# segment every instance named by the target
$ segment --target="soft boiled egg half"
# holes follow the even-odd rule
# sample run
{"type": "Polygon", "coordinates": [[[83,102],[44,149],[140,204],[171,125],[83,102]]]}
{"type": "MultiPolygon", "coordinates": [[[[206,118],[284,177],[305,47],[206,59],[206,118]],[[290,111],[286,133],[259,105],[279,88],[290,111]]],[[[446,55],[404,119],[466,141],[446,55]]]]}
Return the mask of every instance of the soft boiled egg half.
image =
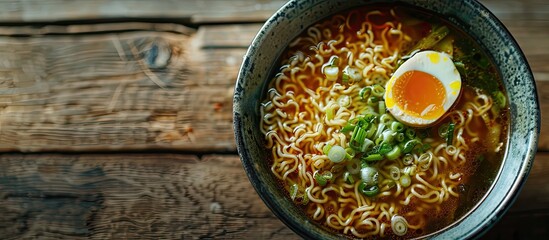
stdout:
{"type": "Polygon", "coordinates": [[[440,119],[456,101],[460,93],[462,84],[460,75],[449,55],[445,53],[433,51],[423,51],[417,53],[401,65],[394,73],[386,84],[385,100],[387,108],[396,119],[408,125],[418,127],[430,125],[440,119]]]}

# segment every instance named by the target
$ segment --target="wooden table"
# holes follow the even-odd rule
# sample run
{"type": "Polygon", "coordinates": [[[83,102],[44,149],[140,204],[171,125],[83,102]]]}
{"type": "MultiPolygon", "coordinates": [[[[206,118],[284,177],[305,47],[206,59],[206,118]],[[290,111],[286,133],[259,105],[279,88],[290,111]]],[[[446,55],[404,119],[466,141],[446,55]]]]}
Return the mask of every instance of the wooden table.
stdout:
{"type": "MultiPolygon", "coordinates": [[[[0,0],[0,152],[0,202],[0,239],[38,238],[99,239],[170,239],[174,238],[299,239],[296,235],[278,220],[265,206],[249,183],[236,152],[232,126],[232,93],[239,66],[247,47],[262,24],[285,1],[277,0],[216,0],[158,1],[120,0],[89,1],[37,0],[16,1],[0,0]]],[[[536,79],[543,117],[539,149],[531,174],[518,199],[507,214],[484,238],[489,239],[529,239],[549,235],[549,185],[546,180],[549,169],[549,121],[546,115],[549,111],[549,3],[541,0],[484,0],[484,4],[496,14],[514,35],[529,60],[536,79]]]]}

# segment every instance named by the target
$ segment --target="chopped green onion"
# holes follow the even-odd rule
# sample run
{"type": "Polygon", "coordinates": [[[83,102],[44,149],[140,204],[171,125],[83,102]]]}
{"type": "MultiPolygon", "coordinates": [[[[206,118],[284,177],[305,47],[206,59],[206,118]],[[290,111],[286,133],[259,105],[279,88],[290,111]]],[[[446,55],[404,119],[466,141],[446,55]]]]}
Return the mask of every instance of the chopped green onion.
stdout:
{"type": "Polygon", "coordinates": [[[371,140],[367,138],[365,138],[363,143],[362,144],[361,151],[364,152],[368,151],[370,148],[370,147],[374,145],[374,142],[371,140]]]}
{"type": "Polygon", "coordinates": [[[350,96],[346,95],[342,95],[338,97],[337,101],[339,106],[344,107],[349,107],[351,104],[352,100],[350,96]]]}
{"type": "Polygon", "coordinates": [[[389,175],[393,180],[398,181],[400,178],[400,169],[396,166],[390,166],[389,169],[389,175]]]}
{"type": "Polygon", "coordinates": [[[418,165],[420,169],[420,170],[424,171],[428,170],[431,164],[432,160],[433,157],[431,153],[427,152],[422,154],[421,154],[419,158],[418,159],[418,165]]]}
{"type": "Polygon", "coordinates": [[[345,148],[346,156],[346,158],[350,160],[350,159],[354,158],[355,154],[356,154],[355,150],[349,147],[350,148],[345,148]]]}
{"type": "Polygon", "coordinates": [[[372,197],[376,196],[379,192],[379,188],[377,185],[373,185],[369,186],[363,182],[361,183],[360,183],[358,188],[360,192],[364,194],[365,196],[372,197]]]}
{"type": "Polygon", "coordinates": [[[407,155],[406,153],[402,159],[403,163],[406,165],[411,165],[413,163],[414,159],[413,155],[409,153],[407,153],[407,155]]]}
{"type": "Polygon", "coordinates": [[[416,173],[416,166],[414,165],[410,165],[412,166],[408,166],[403,169],[403,174],[410,175],[415,175],[416,173]]]}
{"type": "Polygon", "coordinates": [[[362,158],[365,160],[368,161],[379,161],[383,159],[383,156],[382,155],[377,153],[378,154],[370,154],[367,156],[362,158]]]}
{"type": "Polygon", "coordinates": [[[398,142],[402,142],[405,140],[405,136],[404,133],[400,132],[396,134],[395,138],[398,142]]]}
{"type": "Polygon", "coordinates": [[[326,110],[326,114],[327,120],[332,120],[334,117],[334,110],[333,105],[329,105],[326,110]]]}
{"type": "Polygon", "coordinates": [[[397,145],[395,145],[392,150],[385,155],[386,158],[390,160],[394,160],[401,156],[401,148],[397,145]]]}
{"type": "Polygon", "coordinates": [[[342,147],[337,145],[332,147],[331,148],[328,153],[328,157],[332,162],[337,163],[341,162],[345,159],[346,153],[345,149],[342,147]]]}
{"type": "Polygon", "coordinates": [[[369,115],[367,114],[374,115],[378,115],[378,113],[374,106],[367,105],[366,104],[363,108],[362,114],[369,115]]]}
{"type": "Polygon", "coordinates": [[[345,172],[343,176],[344,181],[350,184],[354,184],[354,182],[355,182],[353,177],[351,173],[350,175],[350,172],[345,172]]]}
{"type": "Polygon", "coordinates": [[[385,88],[378,84],[374,84],[372,88],[372,95],[377,97],[381,97],[383,96],[385,92],[385,88]]]}
{"type": "Polygon", "coordinates": [[[349,132],[353,130],[354,130],[355,126],[349,123],[346,126],[341,129],[341,133],[344,133],[349,132]]]}
{"type": "Polygon", "coordinates": [[[360,172],[361,174],[361,178],[363,182],[364,183],[369,186],[372,185],[377,185],[378,181],[379,174],[377,170],[375,168],[371,167],[364,167],[366,168],[362,168],[360,172]]]}
{"type": "Polygon", "coordinates": [[[371,87],[365,87],[361,89],[359,93],[359,96],[361,100],[369,99],[371,92],[371,87]]]}
{"type": "Polygon", "coordinates": [[[390,127],[393,131],[398,132],[403,132],[405,130],[405,126],[401,123],[397,121],[395,121],[391,123],[391,127],[390,127]]]}
{"type": "Polygon", "coordinates": [[[500,109],[505,107],[506,105],[506,98],[502,91],[497,91],[493,93],[494,101],[496,104],[500,109]]]}
{"type": "Polygon", "coordinates": [[[295,183],[291,185],[289,191],[291,200],[300,203],[303,205],[305,205],[309,202],[308,193],[310,191],[310,187],[307,188],[303,191],[297,183],[295,183]]]}
{"type": "Polygon", "coordinates": [[[358,151],[362,151],[362,147],[366,138],[366,133],[365,129],[359,126],[356,126],[351,136],[351,138],[349,144],[350,147],[358,151]]]}
{"type": "Polygon", "coordinates": [[[319,185],[320,186],[324,186],[333,178],[333,174],[329,171],[323,172],[324,173],[319,173],[319,171],[315,171],[315,172],[313,175],[316,181],[319,185]]]}
{"type": "Polygon", "coordinates": [[[383,136],[378,137],[377,139],[375,139],[374,143],[376,146],[381,145],[382,142],[383,144],[383,136]]]}
{"type": "Polygon", "coordinates": [[[391,217],[391,229],[392,229],[394,234],[398,236],[403,236],[407,233],[408,229],[408,223],[404,217],[396,215],[393,215],[392,219],[391,217]]]}
{"type": "Polygon", "coordinates": [[[460,75],[462,79],[466,78],[467,76],[467,72],[465,66],[463,62],[459,62],[457,61],[455,62],[454,63],[454,64],[460,75]]]}
{"type": "Polygon", "coordinates": [[[372,139],[375,133],[376,133],[377,127],[375,125],[371,125],[367,131],[366,133],[366,137],[370,139],[372,139]]]}
{"type": "Polygon", "coordinates": [[[328,62],[323,65],[321,69],[322,73],[326,76],[326,79],[331,81],[335,81],[338,79],[339,69],[338,64],[339,66],[339,57],[334,55],[335,56],[331,56],[328,62]]]}
{"type": "Polygon", "coordinates": [[[367,103],[367,104],[371,106],[375,106],[380,100],[380,97],[374,96],[372,96],[368,98],[367,103]]]}
{"type": "Polygon", "coordinates": [[[416,138],[410,140],[404,144],[404,147],[402,151],[404,153],[408,153],[412,152],[414,148],[416,145],[422,143],[416,138]]]}
{"type": "Polygon", "coordinates": [[[447,145],[452,145],[453,141],[453,138],[455,125],[453,122],[449,124],[447,132],[447,136],[446,141],[447,139],[447,145]]]}
{"type": "Polygon", "coordinates": [[[345,166],[341,164],[334,164],[330,169],[330,173],[331,171],[333,175],[337,175],[338,174],[342,171],[345,166]]]}
{"type": "Polygon", "coordinates": [[[290,196],[293,201],[295,201],[296,197],[297,197],[298,189],[298,185],[299,184],[295,183],[294,184],[290,186],[290,191],[289,189],[290,196]]]}
{"type": "Polygon", "coordinates": [[[354,82],[356,82],[362,80],[362,74],[360,70],[358,68],[350,66],[348,66],[343,69],[344,76],[345,75],[347,75],[348,79],[354,82]]]}
{"type": "Polygon", "coordinates": [[[432,48],[435,45],[445,37],[449,34],[450,30],[445,26],[443,25],[432,29],[431,33],[424,38],[419,41],[411,50],[411,51],[418,50],[423,50],[432,48]]]}
{"type": "Polygon", "coordinates": [[[309,187],[305,189],[305,193],[301,196],[302,199],[301,204],[303,205],[307,205],[309,201],[308,194],[309,190],[310,192],[310,187],[309,187]]]}
{"type": "MultiPolygon", "coordinates": [[[[383,182],[388,182],[384,185],[390,189],[396,186],[396,185],[395,181],[387,179],[387,180],[383,182]]],[[[398,181],[397,179],[396,181],[398,181]]]]}
{"type": "Polygon", "coordinates": [[[360,171],[362,166],[361,165],[361,161],[357,159],[354,159],[346,166],[347,170],[352,174],[358,174],[360,171]]]}
{"type": "Polygon", "coordinates": [[[378,124],[377,129],[375,133],[374,138],[376,138],[376,139],[380,137],[385,127],[385,125],[383,124],[378,124]]]}
{"type": "Polygon", "coordinates": [[[380,117],[380,123],[386,125],[393,124],[391,123],[395,120],[394,119],[391,115],[387,114],[382,114],[380,117]]]}
{"type": "Polygon", "coordinates": [[[386,112],[386,108],[385,101],[379,101],[378,103],[379,107],[378,105],[378,110],[379,114],[385,114],[386,112]]]}
{"type": "Polygon", "coordinates": [[[453,37],[449,36],[448,36],[444,38],[441,41],[435,45],[432,50],[434,50],[440,52],[444,52],[451,56],[453,55],[454,46],[453,45],[454,40],[453,37]]]}
{"type": "Polygon", "coordinates": [[[316,171],[314,175],[316,181],[319,185],[320,186],[325,186],[327,183],[328,182],[326,178],[324,178],[320,173],[319,175],[316,171]]]}
{"type": "Polygon", "coordinates": [[[386,143],[382,143],[379,147],[378,153],[382,155],[384,155],[388,153],[393,150],[393,146],[389,145],[391,144],[386,143]]]}
{"type": "Polygon", "coordinates": [[[411,179],[409,175],[405,174],[404,174],[402,175],[401,175],[400,179],[400,183],[402,186],[403,187],[407,187],[411,185],[411,179]]]}
{"type": "Polygon", "coordinates": [[[328,62],[328,65],[331,66],[338,66],[339,64],[339,57],[335,55],[334,55],[332,56],[331,56],[328,62]]]}
{"type": "Polygon", "coordinates": [[[422,145],[421,152],[424,152],[431,148],[431,145],[427,143],[426,143],[422,145]]]}
{"type": "Polygon", "coordinates": [[[438,129],[438,133],[441,138],[446,138],[448,131],[449,123],[444,123],[446,124],[442,124],[438,129]]]}
{"type": "Polygon", "coordinates": [[[323,68],[323,72],[325,75],[327,80],[332,81],[336,81],[338,78],[339,71],[339,67],[335,66],[326,66],[323,68]]]}
{"type": "Polygon", "coordinates": [[[342,83],[346,83],[344,84],[348,83],[350,78],[348,74],[344,72],[342,76],[342,83]]]}
{"type": "Polygon", "coordinates": [[[411,139],[415,138],[416,134],[415,130],[411,128],[407,128],[405,131],[406,137],[410,139],[411,139]]]}
{"type": "Polygon", "coordinates": [[[328,155],[329,152],[332,147],[332,146],[333,145],[327,144],[323,147],[323,153],[326,155],[328,155]]]}
{"type": "Polygon", "coordinates": [[[392,143],[394,138],[396,134],[392,130],[388,129],[386,129],[382,134],[383,142],[388,143],[392,143]]]}

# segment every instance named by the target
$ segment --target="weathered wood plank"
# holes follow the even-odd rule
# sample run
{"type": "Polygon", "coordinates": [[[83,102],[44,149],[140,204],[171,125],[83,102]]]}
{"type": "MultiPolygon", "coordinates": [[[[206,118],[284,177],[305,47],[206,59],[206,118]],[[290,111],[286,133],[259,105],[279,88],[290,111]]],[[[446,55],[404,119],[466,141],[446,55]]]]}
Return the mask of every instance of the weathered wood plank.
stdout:
{"type": "Polygon", "coordinates": [[[199,28],[197,33],[197,37],[199,44],[202,48],[236,47],[248,48],[252,41],[255,36],[261,28],[262,24],[229,24],[227,25],[204,25],[199,28]]]}
{"type": "Polygon", "coordinates": [[[549,81],[537,81],[537,85],[538,97],[540,105],[541,115],[541,127],[539,139],[538,144],[538,151],[549,151],[549,81]]]}
{"type": "Polygon", "coordinates": [[[83,0],[75,1],[53,0],[26,0],[22,1],[4,0],[0,3],[0,22],[36,22],[69,21],[128,18],[139,19],[175,19],[189,21],[193,23],[216,22],[238,22],[263,21],[286,2],[281,0],[185,0],[184,2],[167,0],[155,1],[125,0],[87,1],[83,0]]]}
{"type": "Polygon", "coordinates": [[[30,155],[11,154],[0,156],[0,239],[38,238],[103,239],[184,239],[212,238],[247,239],[295,238],[294,234],[275,218],[256,195],[245,175],[237,156],[224,156],[208,155],[199,160],[196,156],[171,154],[87,155],[30,155]]]}
{"type": "MultiPolygon", "coordinates": [[[[127,32],[84,35],[50,35],[43,37],[0,37],[0,126],[0,151],[40,151],[128,149],[159,149],[235,151],[232,129],[232,93],[237,72],[246,48],[223,48],[214,50],[200,45],[195,41],[197,35],[189,36],[189,32],[158,32],[173,25],[155,25],[143,24],[140,28],[155,27],[147,31],[127,32]]],[[[102,28],[98,26],[85,26],[71,32],[102,28]]],[[[130,23],[131,28],[139,28],[134,23],[130,23]]]]}
{"type": "MultiPolygon", "coordinates": [[[[189,19],[194,23],[215,22],[228,22],[243,21],[248,22],[253,21],[262,22],[287,1],[281,0],[188,0],[182,2],[163,0],[149,2],[134,0],[118,0],[96,1],[76,0],[72,1],[54,0],[26,0],[22,1],[2,0],[0,11],[0,22],[39,22],[70,21],[131,18],[138,19],[154,18],[165,19],[189,19]]],[[[548,20],[547,12],[549,8],[546,2],[542,0],[507,0],[503,1],[491,0],[481,0],[490,10],[504,20],[510,19],[521,20],[525,19],[534,20],[548,20]]]]}
{"type": "MultiPolygon", "coordinates": [[[[191,155],[169,154],[95,154],[73,155],[49,154],[2,154],[0,158],[0,224],[0,239],[38,238],[141,239],[165,239],[182,238],[186,239],[209,238],[252,239],[297,239],[296,235],[279,221],[265,206],[253,189],[246,176],[236,155],[208,155],[201,158],[191,155]]],[[[529,177],[515,204],[504,217],[490,232],[488,236],[502,236],[501,233],[524,236],[541,236],[538,231],[547,231],[546,224],[549,220],[549,189],[545,181],[549,170],[549,153],[539,153],[529,177]]]]}

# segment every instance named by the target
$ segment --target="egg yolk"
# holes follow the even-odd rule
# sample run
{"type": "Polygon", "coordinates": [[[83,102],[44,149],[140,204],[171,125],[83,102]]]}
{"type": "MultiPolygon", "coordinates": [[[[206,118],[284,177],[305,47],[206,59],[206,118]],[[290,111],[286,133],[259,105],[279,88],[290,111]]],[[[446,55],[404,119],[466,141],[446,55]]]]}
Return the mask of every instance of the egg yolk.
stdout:
{"type": "Polygon", "coordinates": [[[421,71],[412,70],[404,73],[396,80],[392,89],[393,97],[396,101],[396,104],[406,113],[411,116],[418,117],[425,119],[436,119],[444,114],[443,106],[446,100],[446,91],[441,81],[431,74],[421,71]]]}

